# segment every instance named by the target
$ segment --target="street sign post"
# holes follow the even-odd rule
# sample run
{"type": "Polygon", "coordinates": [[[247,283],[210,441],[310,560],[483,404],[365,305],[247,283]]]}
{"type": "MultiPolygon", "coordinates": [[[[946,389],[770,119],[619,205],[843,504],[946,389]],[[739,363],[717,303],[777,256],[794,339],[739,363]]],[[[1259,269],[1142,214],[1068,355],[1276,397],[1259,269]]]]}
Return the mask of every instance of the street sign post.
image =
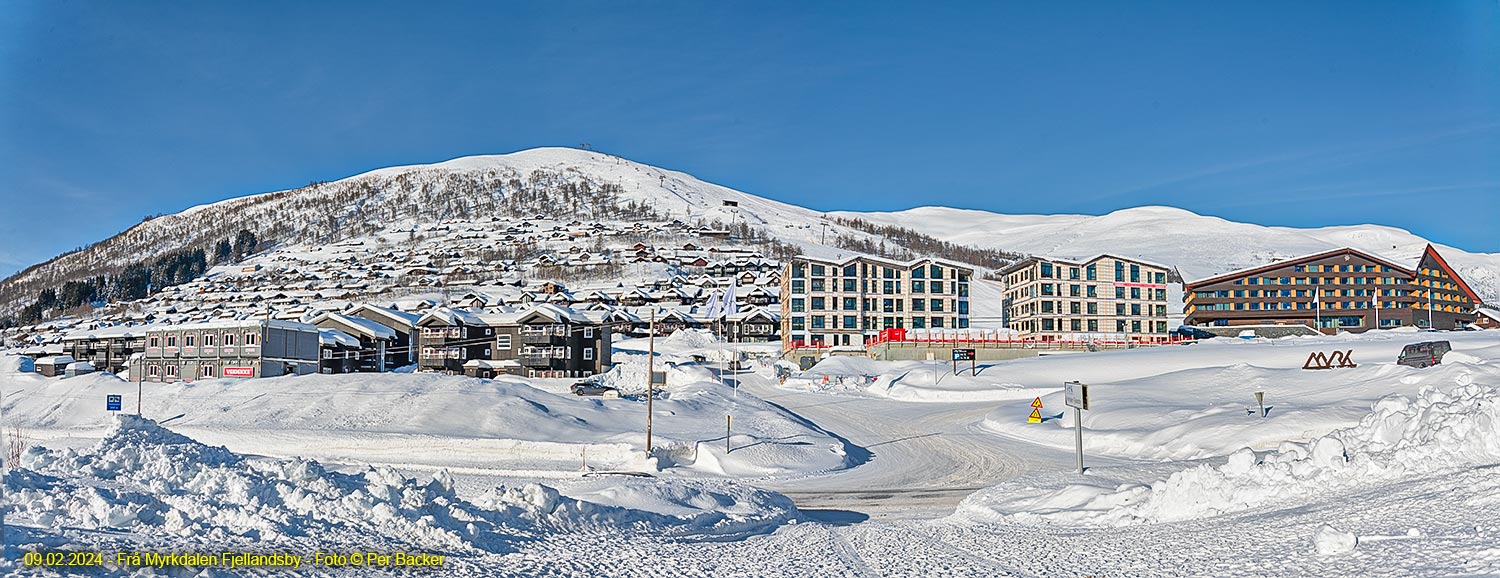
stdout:
{"type": "Polygon", "coordinates": [[[107,411],[122,411],[123,396],[118,394],[110,394],[106,396],[106,407],[107,411]]]}
{"type": "Polygon", "coordinates": [[[956,377],[957,365],[959,361],[969,361],[971,364],[971,375],[977,375],[976,358],[976,349],[952,349],[953,370],[956,377]]]}
{"type": "Polygon", "coordinates": [[[1080,474],[1084,473],[1083,449],[1081,419],[1081,411],[1089,409],[1088,386],[1080,382],[1072,381],[1064,383],[1065,404],[1075,410],[1076,463],[1080,474]]]}

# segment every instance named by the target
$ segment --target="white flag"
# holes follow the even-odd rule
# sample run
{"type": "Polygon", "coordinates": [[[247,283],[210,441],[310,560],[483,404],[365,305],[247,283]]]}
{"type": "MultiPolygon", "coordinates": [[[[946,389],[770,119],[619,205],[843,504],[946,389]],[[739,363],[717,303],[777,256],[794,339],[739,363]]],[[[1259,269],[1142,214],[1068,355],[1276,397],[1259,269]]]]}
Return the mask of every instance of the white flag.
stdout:
{"type": "Polygon", "coordinates": [[[721,307],[720,298],[720,294],[716,291],[711,293],[709,299],[701,312],[702,316],[707,319],[715,319],[718,315],[718,311],[721,307]]]}
{"type": "Polygon", "coordinates": [[[727,316],[732,315],[738,312],[736,297],[736,293],[737,279],[732,278],[731,283],[725,290],[721,305],[722,313],[727,316]]]}

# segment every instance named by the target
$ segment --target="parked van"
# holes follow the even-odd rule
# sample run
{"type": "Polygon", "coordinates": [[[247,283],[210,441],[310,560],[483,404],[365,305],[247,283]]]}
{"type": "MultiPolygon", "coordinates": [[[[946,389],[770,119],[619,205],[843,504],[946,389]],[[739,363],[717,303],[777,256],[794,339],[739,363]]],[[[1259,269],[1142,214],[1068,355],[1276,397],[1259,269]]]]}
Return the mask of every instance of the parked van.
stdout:
{"type": "Polygon", "coordinates": [[[1445,354],[1452,350],[1449,341],[1430,341],[1410,344],[1404,347],[1397,361],[1398,364],[1418,368],[1423,368],[1439,364],[1445,354]]]}

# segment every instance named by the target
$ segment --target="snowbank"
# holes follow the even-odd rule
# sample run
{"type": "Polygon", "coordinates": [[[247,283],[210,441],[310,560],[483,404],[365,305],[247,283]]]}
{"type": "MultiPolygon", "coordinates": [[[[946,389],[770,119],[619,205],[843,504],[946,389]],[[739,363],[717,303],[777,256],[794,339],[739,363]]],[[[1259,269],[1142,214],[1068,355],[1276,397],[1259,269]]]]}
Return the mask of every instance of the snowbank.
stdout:
{"type": "MultiPolygon", "coordinates": [[[[1027,492],[987,490],[970,497],[960,509],[964,514],[984,518],[1000,517],[1020,521],[1114,526],[1184,520],[1288,504],[1318,493],[1337,491],[1455,468],[1487,466],[1500,461],[1500,389],[1461,377],[1451,389],[1423,388],[1415,398],[1401,395],[1386,396],[1378,400],[1358,424],[1303,443],[1285,442],[1275,451],[1260,455],[1247,448],[1233,453],[1223,465],[1198,465],[1149,484],[1125,484],[1115,487],[1073,483],[1053,491],[1027,492]]],[[[1343,551],[1343,539],[1327,538],[1333,551],[1343,551]]]]}
{"type": "Polygon", "coordinates": [[[978,376],[969,376],[967,367],[961,368],[960,375],[954,375],[949,362],[933,361],[880,361],[854,356],[830,356],[809,369],[788,378],[782,387],[795,390],[828,393],[855,393],[913,402],[974,402],[1027,399],[1050,392],[1051,388],[1035,389],[995,379],[996,372],[984,367],[978,376]]]}
{"type": "MultiPolygon", "coordinates": [[[[426,373],[404,374],[387,373],[297,376],[250,380],[215,379],[173,384],[145,384],[143,412],[183,434],[242,453],[283,457],[301,457],[339,464],[378,464],[406,468],[472,471],[578,472],[586,452],[589,466],[596,469],[650,471],[667,464],[645,455],[645,401],[632,399],[605,399],[544,391],[533,386],[546,384],[524,378],[482,379],[426,373]]],[[[684,366],[670,373],[666,397],[654,401],[654,445],[683,444],[690,450],[695,443],[723,439],[725,415],[734,415],[734,434],[745,438],[744,448],[731,454],[748,471],[772,475],[820,472],[848,467],[842,442],[779,408],[745,393],[736,396],[699,366],[684,366]]],[[[137,386],[100,373],[64,380],[22,374],[0,377],[6,420],[25,429],[31,438],[53,446],[98,440],[113,423],[104,403],[107,394],[121,394],[128,409],[136,408],[137,386]]],[[[718,476],[712,469],[687,469],[685,475],[718,476]]]]}
{"type": "Polygon", "coordinates": [[[331,473],[316,461],[247,458],[221,447],[207,446],[141,418],[120,415],[104,440],[86,450],[32,448],[5,478],[8,505],[7,522],[47,529],[124,532],[177,543],[212,543],[219,547],[232,540],[269,544],[314,539],[320,548],[398,545],[450,552],[506,552],[517,539],[561,531],[631,529],[687,538],[725,539],[768,531],[799,516],[785,496],[730,483],[675,480],[612,481],[588,491],[584,499],[562,496],[556,489],[535,484],[496,489],[472,503],[455,495],[451,479],[442,471],[426,484],[401,476],[387,467],[356,474],[331,473]]]}

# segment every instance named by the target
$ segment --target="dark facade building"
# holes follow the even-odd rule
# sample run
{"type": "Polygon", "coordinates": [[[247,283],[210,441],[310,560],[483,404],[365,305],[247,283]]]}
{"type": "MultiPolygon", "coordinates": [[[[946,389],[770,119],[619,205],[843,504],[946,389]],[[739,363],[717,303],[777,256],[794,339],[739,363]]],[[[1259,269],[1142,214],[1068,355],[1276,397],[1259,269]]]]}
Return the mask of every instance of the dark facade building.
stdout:
{"type": "MultiPolygon", "coordinates": [[[[394,369],[391,365],[400,361],[391,359],[392,355],[388,350],[396,339],[396,333],[388,327],[372,320],[330,312],[318,315],[309,322],[322,330],[332,330],[357,340],[357,345],[352,353],[345,352],[354,362],[352,371],[365,372],[379,372],[394,369]]],[[[406,358],[405,351],[396,353],[396,358],[406,358]]]]}
{"type": "Polygon", "coordinates": [[[608,371],[612,365],[610,325],[568,308],[545,304],[510,313],[478,313],[442,308],[428,312],[418,322],[421,344],[419,370],[484,377],[506,374],[533,377],[585,377],[608,371]]]}
{"type": "Polygon", "coordinates": [[[146,326],[116,326],[72,333],[63,337],[64,351],[73,358],[80,361],[88,361],[99,370],[114,373],[121,373],[128,369],[130,356],[144,351],[146,343],[146,326]]]}
{"type": "Polygon", "coordinates": [[[1265,324],[1301,324],[1326,333],[1341,331],[1360,332],[1375,328],[1411,326],[1442,329],[1458,328],[1473,322],[1478,296],[1429,244],[1414,269],[1346,247],[1223,274],[1183,285],[1187,325],[1222,326],[1265,324]]]}
{"type": "Polygon", "coordinates": [[[416,321],[421,317],[416,314],[368,304],[364,304],[352,308],[342,313],[346,317],[365,319],[379,324],[394,332],[394,336],[386,346],[385,367],[387,371],[417,363],[419,346],[417,336],[416,321]]]}

